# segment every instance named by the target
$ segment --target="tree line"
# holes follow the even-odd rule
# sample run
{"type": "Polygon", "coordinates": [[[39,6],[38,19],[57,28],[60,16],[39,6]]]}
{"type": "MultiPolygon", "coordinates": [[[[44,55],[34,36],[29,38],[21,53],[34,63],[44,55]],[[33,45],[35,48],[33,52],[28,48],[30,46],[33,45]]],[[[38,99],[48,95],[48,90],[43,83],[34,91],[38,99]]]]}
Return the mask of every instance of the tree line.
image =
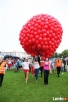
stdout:
{"type": "Polygon", "coordinates": [[[53,58],[58,58],[56,57],[64,58],[68,57],[68,49],[66,49],[60,53],[55,52],[52,57],[53,58]]]}

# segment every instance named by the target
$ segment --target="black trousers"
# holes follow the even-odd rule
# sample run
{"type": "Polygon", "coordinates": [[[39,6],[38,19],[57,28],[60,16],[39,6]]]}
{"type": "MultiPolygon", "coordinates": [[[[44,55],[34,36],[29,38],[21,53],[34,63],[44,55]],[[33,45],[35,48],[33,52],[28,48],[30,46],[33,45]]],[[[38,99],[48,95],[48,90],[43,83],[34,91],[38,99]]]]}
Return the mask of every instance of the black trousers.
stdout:
{"type": "Polygon", "coordinates": [[[57,71],[58,77],[59,77],[61,69],[61,67],[57,67],[57,71]]]}
{"type": "Polygon", "coordinates": [[[43,72],[43,68],[45,67],[41,66],[40,68],[41,76],[42,77],[43,72]]]}
{"type": "Polygon", "coordinates": [[[67,65],[64,65],[64,73],[66,70],[65,66],[67,65]]]}
{"type": "Polygon", "coordinates": [[[44,84],[48,84],[48,82],[49,70],[44,70],[44,84]]]}
{"type": "Polygon", "coordinates": [[[0,86],[2,86],[3,78],[4,78],[4,74],[0,74],[0,86]]]}

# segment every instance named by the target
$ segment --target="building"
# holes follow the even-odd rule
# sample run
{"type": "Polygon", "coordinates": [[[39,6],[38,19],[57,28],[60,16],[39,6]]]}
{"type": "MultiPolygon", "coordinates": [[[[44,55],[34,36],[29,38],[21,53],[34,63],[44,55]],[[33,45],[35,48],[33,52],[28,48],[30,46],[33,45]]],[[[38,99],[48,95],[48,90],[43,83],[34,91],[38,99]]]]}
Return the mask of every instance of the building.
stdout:
{"type": "Polygon", "coordinates": [[[0,52],[0,54],[5,55],[3,56],[8,55],[17,56],[21,58],[25,57],[29,57],[30,55],[29,56],[26,52],[22,51],[24,52],[13,51],[11,52],[0,52]]]}

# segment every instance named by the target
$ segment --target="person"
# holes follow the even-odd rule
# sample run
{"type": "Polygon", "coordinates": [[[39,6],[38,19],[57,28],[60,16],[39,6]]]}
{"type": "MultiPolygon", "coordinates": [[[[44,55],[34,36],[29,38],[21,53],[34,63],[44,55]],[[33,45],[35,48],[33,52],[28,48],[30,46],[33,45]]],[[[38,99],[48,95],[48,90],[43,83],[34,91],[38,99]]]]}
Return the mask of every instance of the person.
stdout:
{"type": "Polygon", "coordinates": [[[18,59],[18,67],[20,70],[20,72],[22,67],[22,63],[21,59],[18,59]]]}
{"type": "Polygon", "coordinates": [[[33,63],[34,68],[35,72],[36,83],[37,81],[38,83],[38,75],[40,66],[38,61],[38,57],[35,57],[35,61],[33,63]]]}
{"type": "Polygon", "coordinates": [[[49,61],[52,63],[50,63],[51,67],[50,65],[51,69],[51,73],[55,72],[54,71],[54,65],[53,60],[49,61]]]}
{"type": "Polygon", "coordinates": [[[58,77],[60,77],[60,73],[62,64],[62,60],[59,58],[56,59],[56,63],[57,73],[58,77]]]}
{"type": "Polygon", "coordinates": [[[17,58],[14,63],[14,68],[13,66],[14,70],[14,73],[18,71],[17,67],[18,68],[17,58]]]}
{"type": "Polygon", "coordinates": [[[32,78],[33,76],[34,78],[34,67],[32,63],[30,67],[31,67],[32,78]]]}
{"type": "Polygon", "coordinates": [[[25,59],[22,66],[23,66],[23,69],[25,77],[25,82],[27,85],[28,81],[28,77],[29,71],[29,67],[30,61],[29,63],[27,58],[25,58],[25,59]]]}
{"type": "Polygon", "coordinates": [[[62,60],[61,72],[62,71],[63,73],[64,69],[64,64],[62,60]]]}
{"type": "Polygon", "coordinates": [[[50,63],[47,57],[46,60],[44,62],[44,84],[47,85],[48,85],[48,80],[50,68],[50,63]]]}
{"type": "Polygon", "coordinates": [[[67,63],[66,68],[68,73],[68,60],[67,58],[67,63]]]}
{"type": "Polygon", "coordinates": [[[0,59],[0,88],[2,85],[5,72],[6,61],[5,61],[3,56],[1,56],[0,59]]]}
{"type": "Polygon", "coordinates": [[[40,65],[40,54],[37,58],[40,65]]]}
{"type": "Polygon", "coordinates": [[[66,61],[67,60],[63,59],[64,68],[64,72],[66,72],[66,61]]]}
{"type": "Polygon", "coordinates": [[[44,61],[41,59],[40,63],[40,67],[41,77],[42,77],[44,65],[44,61]]]}
{"type": "Polygon", "coordinates": [[[49,60],[50,64],[50,74],[52,74],[53,69],[52,60],[49,60]]]}
{"type": "Polygon", "coordinates": [[[16,67],[15,72],[16,72],[20,69],[21,72],[22,65],[22,61],[19,59],[18,58],[15,64],[16,67]]]}
{"type": "Polygon", "coordinates": [[[12,65],[12,61],[10,57],[9,57],[7,62],[8,68],[9,69],[11,69],[12,65]]]}

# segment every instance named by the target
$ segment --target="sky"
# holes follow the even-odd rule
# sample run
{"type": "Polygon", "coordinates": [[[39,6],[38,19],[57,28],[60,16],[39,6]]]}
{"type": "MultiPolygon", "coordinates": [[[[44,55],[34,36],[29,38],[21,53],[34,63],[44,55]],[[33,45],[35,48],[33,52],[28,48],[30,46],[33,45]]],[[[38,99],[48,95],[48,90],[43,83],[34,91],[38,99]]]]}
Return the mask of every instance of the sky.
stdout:
{"type": "Polygon", "coordinates": [[[19,34],[23,26],[27,21],[35,15],[43,13],[43,14],[47,14],[51,15],[56,18],[57,18],[57,20],[61,23],[63,30],[62,42],[61,43],[56,51],[59,53],[61,53],[63,50],[68,49],[68,34],[67,36],[68,32],[68,0],[0,0],[0,51],[7,51],[5,52],[14,51],[24,51],[20,44],[19,39],[19,34]]]}

